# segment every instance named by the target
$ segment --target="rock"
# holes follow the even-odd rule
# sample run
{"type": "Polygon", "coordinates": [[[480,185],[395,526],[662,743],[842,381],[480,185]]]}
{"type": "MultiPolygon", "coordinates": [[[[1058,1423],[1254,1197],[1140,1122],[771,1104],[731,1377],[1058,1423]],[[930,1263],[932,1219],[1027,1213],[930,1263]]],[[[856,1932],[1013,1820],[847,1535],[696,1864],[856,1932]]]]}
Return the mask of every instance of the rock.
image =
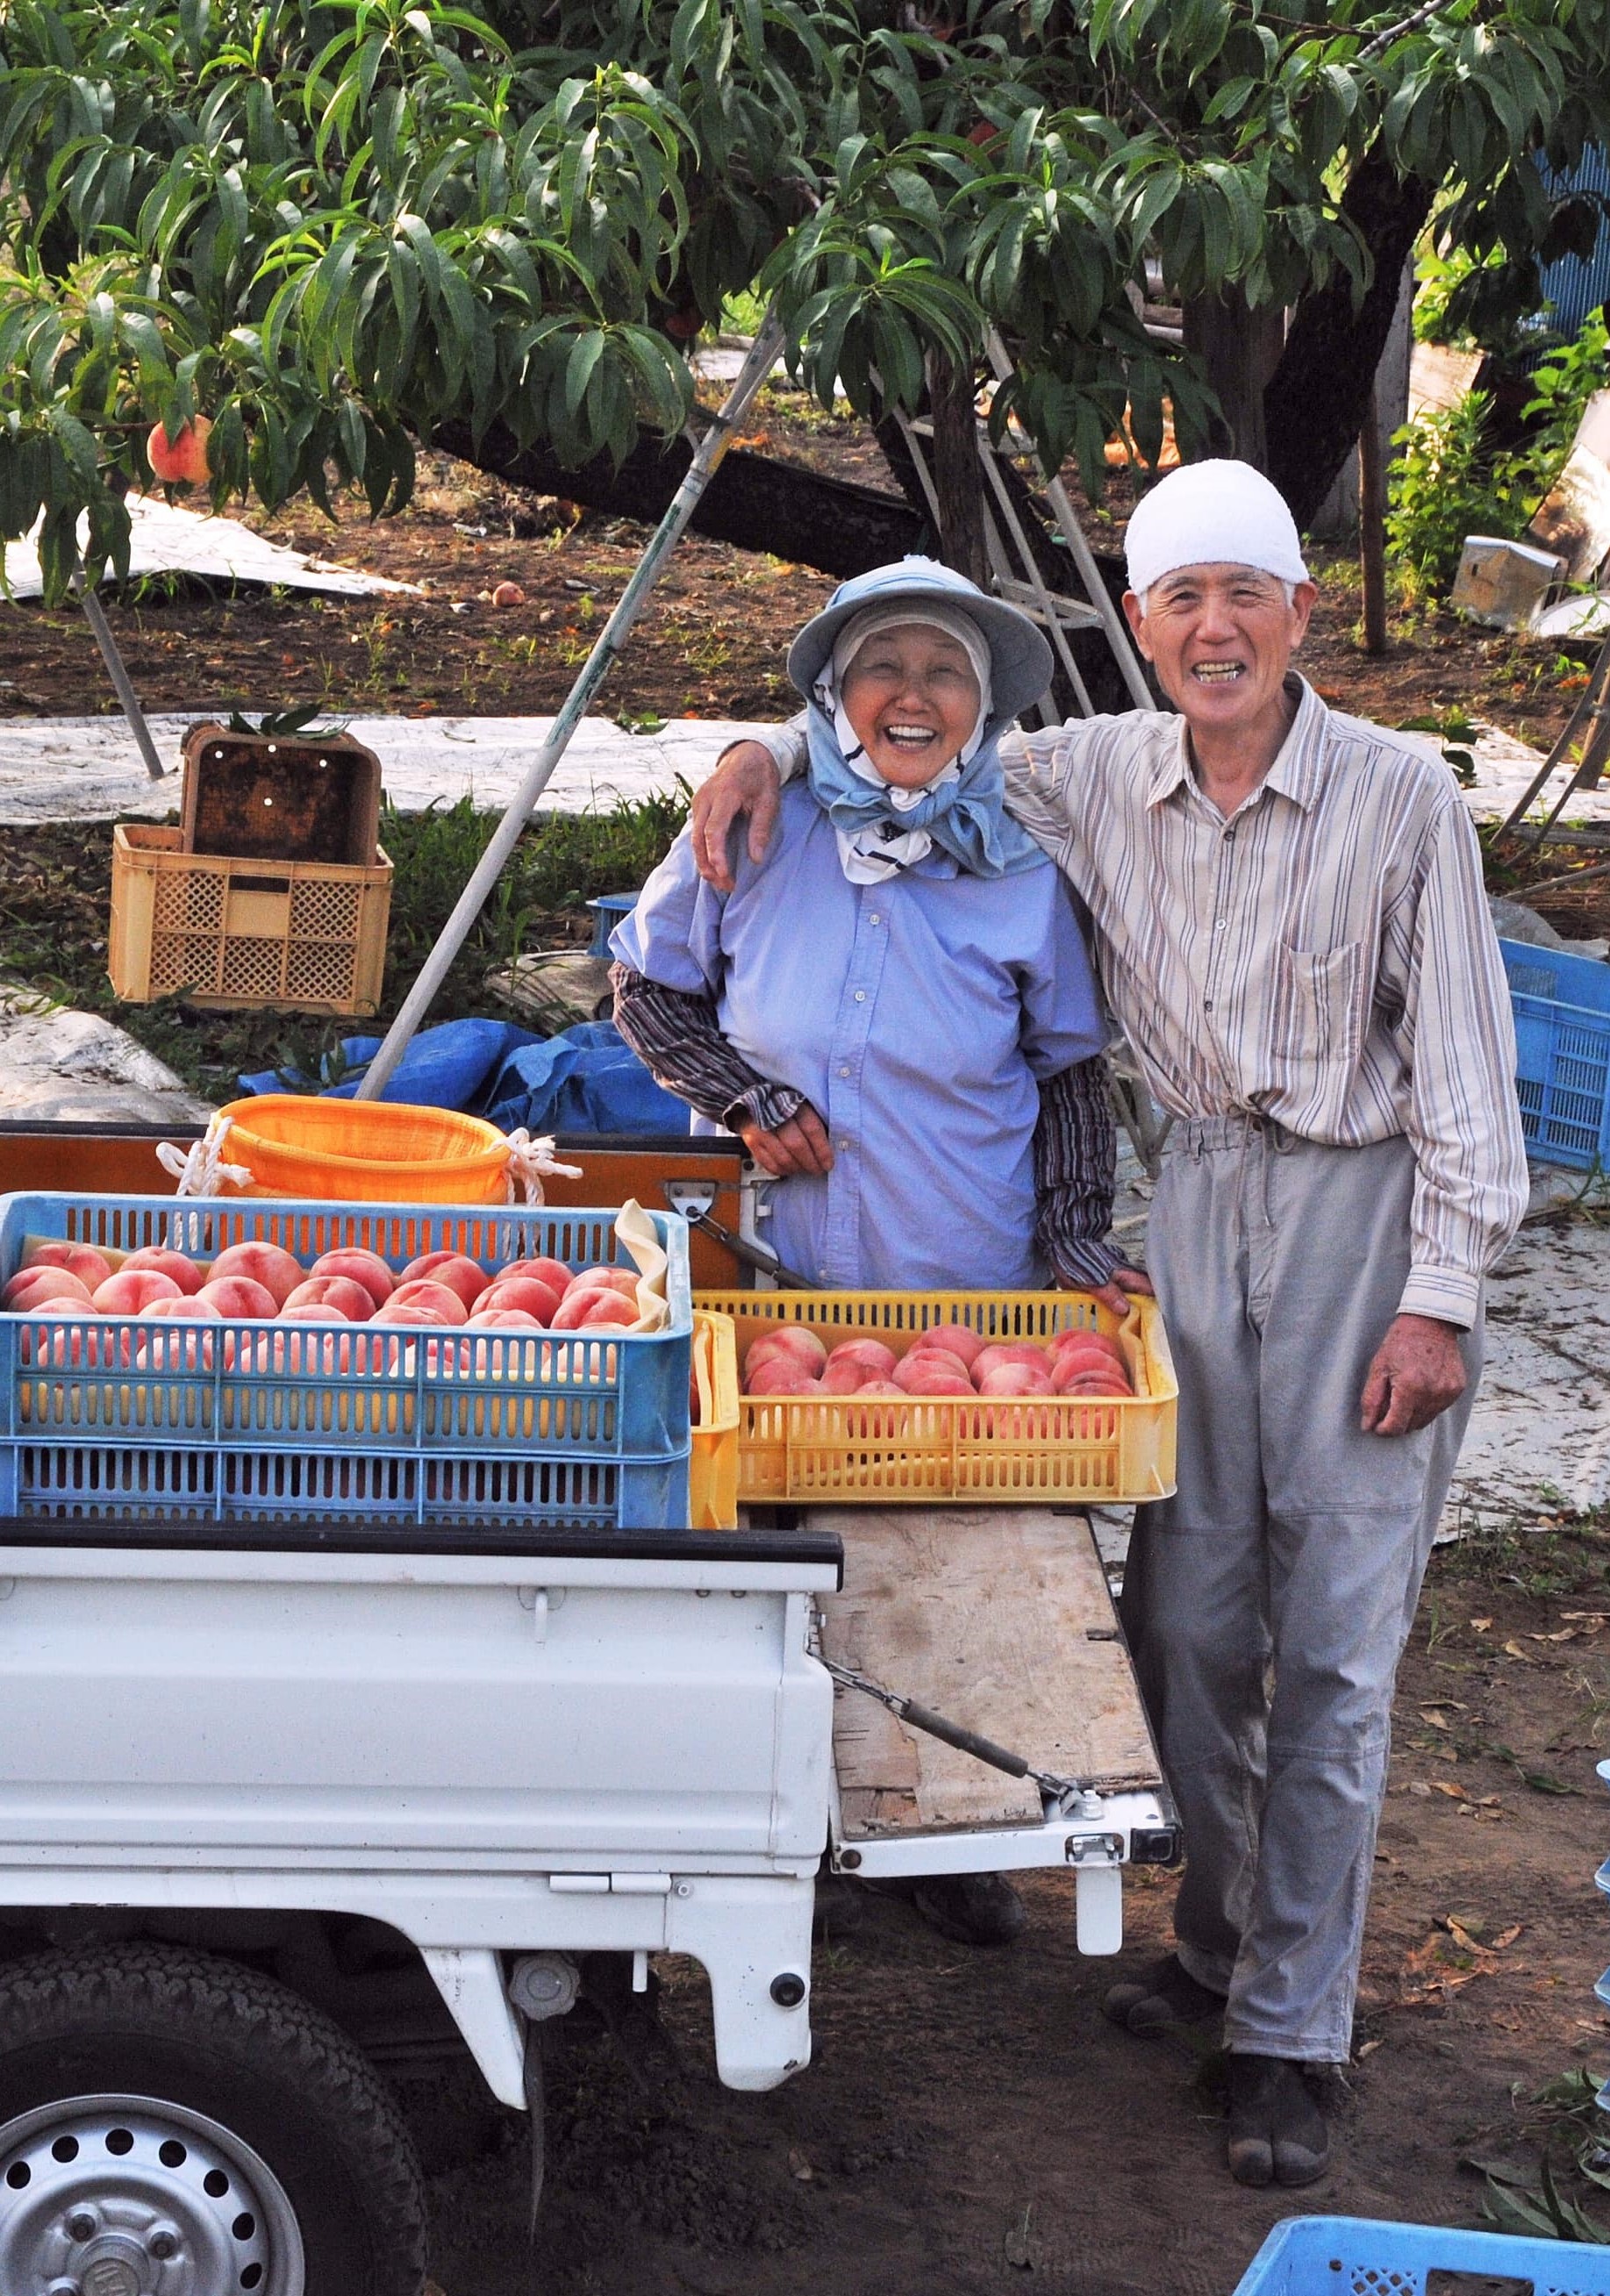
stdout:
{"type": "Polygon", "coordinates": [[[1503,939],[1559,951],[1601,962],[1610,954],[1610,943],[1602,938],[1577,940],[1565,938],[1534,910],[1521,902],[1490,895],[1487,901],[1496,932],[1503,939]]]}
{"type": "Polygon", "coordinates": [[[530,1025],[554,1034],[578,1023],[610,1018],[612,1007],[609,960],[595,957],[587,950],[534,952],[520,958],[513,968],[500,970],[487,976],[486,988],[530,1025]]]}
{"type": "Polygon", "coordinates": [[[62,1008],[43,1008],[37,996],[21,989],[0,988],[0,1116],[10,1121],[30,1118],[45,1121],[203,1124],[212,1113],[210,1105],[191,1093],[179,1077],[121,1029],[98,1016],[62,1008]]]}

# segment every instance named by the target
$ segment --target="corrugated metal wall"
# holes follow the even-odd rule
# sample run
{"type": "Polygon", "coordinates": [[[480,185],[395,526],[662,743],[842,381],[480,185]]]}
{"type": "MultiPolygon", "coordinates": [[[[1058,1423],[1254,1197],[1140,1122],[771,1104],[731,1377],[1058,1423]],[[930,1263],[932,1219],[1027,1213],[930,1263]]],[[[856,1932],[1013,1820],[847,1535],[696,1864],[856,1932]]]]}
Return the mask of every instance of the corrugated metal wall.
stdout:
{"type": "MultiPolygon", "coordinates": [[[[1552,307],[1548,324],[1562,336],[1574,337],[1589,314],[1610,299],[1610,217],[1602,222],[1593,254],[1588,262],[1571,255],[1542,269],[1545,297],[1552,307]]],[[[1540,161],[1540,172],[1551,196],[1558,201],[1579,190],[1610,195],[1610,161],[1602,149],[1589,146],[1574,171],[1557,173],[1540,161]]]]}

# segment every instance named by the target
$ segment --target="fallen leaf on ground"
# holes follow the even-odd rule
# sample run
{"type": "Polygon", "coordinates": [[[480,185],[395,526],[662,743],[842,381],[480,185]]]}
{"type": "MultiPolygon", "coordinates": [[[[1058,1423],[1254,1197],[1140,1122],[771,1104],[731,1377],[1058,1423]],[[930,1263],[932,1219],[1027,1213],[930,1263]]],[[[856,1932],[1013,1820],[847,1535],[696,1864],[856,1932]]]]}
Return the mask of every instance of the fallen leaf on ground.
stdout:
{"type": "Polygon", "coordinates": [[[1493,1622],[1491,1617],[1486,1618],[1472,1618],[1468,1623],[1474,1631],[1485,1632],[1491,1628],[1493,1622]]]}
{"type": "Polygon", "coordinates": [[[1526,1663],[1532,1663],[1532,1655],[1523,1649],[1516,1641],[1512,1638],[1503,1644],[1504,1653],[1526,1663]]]}
{"type": "Polygon", "coordinates": [[[813,2181],[815,2173],[810,2163],[803,2153],[792,2148],[787,2156],[790,2173],[798,2181],[813,2181]]]}
{"type": "Polygon", "coordinates": [[[1421,1712],[1421,1718],[1430,1726],[1441,1730],[1446,1731],[1450,1729],[1451,1726],[1446,1714],[1435,1710],[1423,1709],[1421,1712]]]}
{"type": "Polygon", "coordinates": [[[1515,1923],[1500,1932],[1491,1940],[1490,1949],[1496,1952],[1506,1948],[1516,1940],[1522,1933],[1524,1924],[1515,1923]]]}
{"type": "Polygon", "coordinates": [[[1441,1779],[1432,1782],[1433,1790],[1457,1800],[1463,1800],[1466,1799],[1465,1790],[1454,1782],[1441,1779]]]}

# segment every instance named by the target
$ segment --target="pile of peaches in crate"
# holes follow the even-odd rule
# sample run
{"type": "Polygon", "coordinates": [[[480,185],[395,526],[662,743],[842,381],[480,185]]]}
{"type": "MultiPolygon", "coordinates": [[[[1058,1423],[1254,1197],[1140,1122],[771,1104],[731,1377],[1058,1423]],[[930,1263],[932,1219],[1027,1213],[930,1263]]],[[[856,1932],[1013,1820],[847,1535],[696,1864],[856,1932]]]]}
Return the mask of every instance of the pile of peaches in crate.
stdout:
{"type": "Polygon", "coordinates": [[[209,1263],[155,1244],[111,1257],[85,1243],[45,1241],[29,1246],[23,1267],[0,1291],[0,1307],[40,1325],[33,1352],[77,1364],[96,1360],[90,1333],[78,1334],[69,1352],[69,1329],[114,1317],[159,1324],[234,1321],[568,1332],[628,1326],[638,1319],[637,1275],[619,1267],[592,1267],[575,1274],[555,1259],[523,1258],[489,1274],[469,1257],[448,1250],[427,1251],[395,1274],[382,1257],[357,1247],[332,1250],[305,1268],[292,1254],[269,1242],[249,1242],[228,1247],[209,1263]],[[58,1327],[53,1349],[45,1327],[58,1327]]]}
{"type": "Polygon", "coordinates": [[[1118,1341],[1092,1329],[1065,1329],[1041,1344],[1027,1340],[988,1341],[963,1324],[937,1324],[916,1336],[901,1355],[875,1337],[850,1337],[830,1349],[816,1331],[804,1324],[785,1324],[768,1331],[749,1344],[743,1365],[743,1390],[751,1397],[1024,1398],[1129,1398],[1136,1392],[1128,1365],[1118,1341]]]}

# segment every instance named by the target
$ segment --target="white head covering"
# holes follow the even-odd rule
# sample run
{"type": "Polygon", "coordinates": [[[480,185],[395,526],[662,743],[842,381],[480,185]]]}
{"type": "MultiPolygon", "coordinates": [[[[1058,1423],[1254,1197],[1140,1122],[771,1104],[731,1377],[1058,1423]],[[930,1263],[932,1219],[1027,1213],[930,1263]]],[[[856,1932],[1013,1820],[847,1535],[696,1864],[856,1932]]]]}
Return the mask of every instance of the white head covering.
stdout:
{"type": "MultiPolygon", "coordinates": [[[[867,607],[844,624],[835,636],[830,659],[817,680],[812,698],[832,719],[846,765],[858,779],[883,788],[894,812],[911,811],[936,787],[957,779],[982,741],[990,712],[991,659],[989,644],[978,624],[964,611],[910,600],[867,607]],[[980,701],[973,728],[957,754],[926,783],[908,790],[885,783],[869,758],[845,711],[842,698],[842,682],[857,654],[872,638],[892,627],[931,627],[956,642],[965,653],[979,686],[980,701]]],[[[924,830],[911,830],[899,839],[884,840],[868,827],[851,834],[838,831],[842,863],[852,882],[880,882],[927,854],[933,841],[924,830]]]]}
{"type": "Polygon", "coordinates": [[[1184,464],[1164,477],[1140,502],[1129,519],[1125,545],[1129,587],[1142,594],[1162,578],[1185,567],[1213,563],[1251,566],[1291,584],[1310,580],[1296,526],[1286,502],[1268,479],[1248,463],[1225,459],[1184,464]]]}

